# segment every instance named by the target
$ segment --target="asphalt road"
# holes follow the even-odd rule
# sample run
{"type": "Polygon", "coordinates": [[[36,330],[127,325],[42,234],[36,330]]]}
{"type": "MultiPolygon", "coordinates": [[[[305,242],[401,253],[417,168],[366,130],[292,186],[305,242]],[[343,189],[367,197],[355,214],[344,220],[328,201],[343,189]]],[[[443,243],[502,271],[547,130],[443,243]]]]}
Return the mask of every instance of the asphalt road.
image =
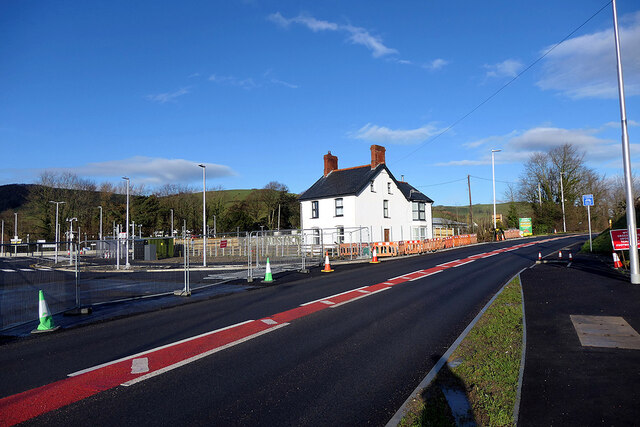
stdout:
{"type": "Polygon", "coordinates": [[[68,374],[251,319],[278,318],[276,314],[295,309],[306,303],[365,286],[384,290],[336,307],[316,311],[279,325],[254,338],[128,387],[112,386],[30,420],[34,424],[156,425],[160,424],[233,425],[384,425],[476,314],[501,286],[521,269],[530,266],[541,252],[545,255],[585,238],[581,236],[556,240],[476,259],[467,264],[453,266],[428,276],[386,287],[392,278],[500,248],[512,247],[524,241],[505,242],[469,247],[372,265],[346,265],[327,275],[317,273],[252,291],[5,344],[1,352],[0,411],[11,411],[7,397],[52,383],[65,387],[68,374]]]}

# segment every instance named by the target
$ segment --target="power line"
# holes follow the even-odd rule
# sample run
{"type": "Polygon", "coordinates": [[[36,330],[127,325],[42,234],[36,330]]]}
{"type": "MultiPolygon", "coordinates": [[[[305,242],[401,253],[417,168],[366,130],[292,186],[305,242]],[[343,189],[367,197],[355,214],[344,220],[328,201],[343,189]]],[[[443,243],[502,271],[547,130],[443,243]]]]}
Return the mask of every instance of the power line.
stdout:
{"type": "Polygon", "coordinates": [[[612,3],[609,1],[591,16],[543,54],[531,63],[523,70],[514,77],[468,112],[456,120],[441,132],[434,136],[429,138],[414,150],[397,160],[399,161],[403,160],[411,156],[428,144],[434,141],[446,133],[458,124],[464,120],[492,99],[505,89],[526,72],[552,52],[557,47],[564,42],[584,26],[607,7],[612,3]]]}
{"type": "Polygon", "coordinates": [[[449,184],[465,180],[468,178],[461,178],[463,179],[459,179],[451,181],[440,183],[427,185],[417,186],[417,188],[429,187],[443,185],[449,184]]]}
{"type": "MultiPolygon", "coordinates": [[[[509,184],[513,184],[515,185],[519,184],[518,182],[504,181],[498,180],[494,180],[497,182],[509,184]]],[[[494,181],[492,179],[475,176],[471,175],[471,177],[482,180],[490,181],[494,181]]]]}

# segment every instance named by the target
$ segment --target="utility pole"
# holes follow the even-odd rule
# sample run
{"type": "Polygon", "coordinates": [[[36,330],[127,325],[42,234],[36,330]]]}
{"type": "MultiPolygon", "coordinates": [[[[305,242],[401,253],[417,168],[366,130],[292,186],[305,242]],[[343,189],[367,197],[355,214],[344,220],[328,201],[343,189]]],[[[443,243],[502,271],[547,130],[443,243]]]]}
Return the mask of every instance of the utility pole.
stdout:
{"type": "Polygon", "coordinates": [[[563,216],[563,232],[566,233],[566,228],[565,209],[564,200],[563,185],[563,181],[562,177],[565,172],[560,172],[560,176],[561,194],[562,214],[563,216]]]}
{"type": "Polygon", "coordinates": [[[472,232],[474,228],[473,217],[472,199],[471,195],[470,178],[470,175],[467,176],[468,180],[468,184],[469,200],[469,205],[470,223],[472,228],[472,232]]]}
{"type": "Polygon", "coordinates": [[[541,186],[539,182],[538,184],[538,188],[539,202],[540,207],[542,203],[541,202],[541,186]]]}

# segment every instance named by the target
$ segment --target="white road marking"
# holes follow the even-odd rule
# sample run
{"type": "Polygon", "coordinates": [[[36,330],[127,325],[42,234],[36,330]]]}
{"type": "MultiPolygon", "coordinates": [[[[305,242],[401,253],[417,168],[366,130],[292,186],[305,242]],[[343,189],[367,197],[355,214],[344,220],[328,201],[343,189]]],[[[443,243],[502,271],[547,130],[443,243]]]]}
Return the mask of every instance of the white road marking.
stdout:
{"type": "Polygon", "coordinates": [[[266,324],[269,325],[274,325],[278,323],[272,319],[268,318],[266,319],[262,319],[261,321],[266,324]]]}
{"type": "Polygon", "coordinates": [[[132,360],[131,373],[132,374],[137,374],[149,372],[148,359],[149,358],[138,358],[132,360]]]}

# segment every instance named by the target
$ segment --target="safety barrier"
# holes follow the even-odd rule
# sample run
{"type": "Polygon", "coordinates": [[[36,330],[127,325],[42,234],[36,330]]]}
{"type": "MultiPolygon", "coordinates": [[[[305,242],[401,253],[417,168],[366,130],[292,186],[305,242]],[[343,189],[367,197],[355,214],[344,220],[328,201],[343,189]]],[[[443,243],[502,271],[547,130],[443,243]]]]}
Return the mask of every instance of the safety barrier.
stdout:
{"type": "MultiPolygon", "coordinates": [[[[403,241],[397,242],[378,242],[371,245],[375,247],[380,257],[391,256],[419,254],[468,245],[477,243],[477,234],[467,234],[441,238],[441,237],[431,239],[403,241]]],[[[340,256],[348,256],[355,251],[354,247],[358,245],[340,244],[340,256]]]]}
{"type": "Polygon", "coordinates": [[[361,256],[365,252],[369,251],[364,249],[369,247],[368,243],[349,243],[351,244],[341,243],[338,248],[340,257],[357,257],[361,256]]]}

